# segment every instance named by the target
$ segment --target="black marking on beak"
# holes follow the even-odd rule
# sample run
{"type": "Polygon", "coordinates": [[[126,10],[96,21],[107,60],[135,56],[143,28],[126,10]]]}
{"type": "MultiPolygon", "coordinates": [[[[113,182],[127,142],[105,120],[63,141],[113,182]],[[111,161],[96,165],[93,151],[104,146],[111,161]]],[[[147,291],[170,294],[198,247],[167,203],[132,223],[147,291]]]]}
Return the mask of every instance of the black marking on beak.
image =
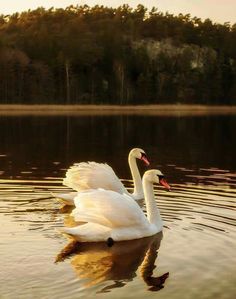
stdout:
{"type": "Polygon", "coordinates": [[[148,159],[147,158],[147,157],[146,153],[141,153],[141,159],[144,158],[148,159]]]}

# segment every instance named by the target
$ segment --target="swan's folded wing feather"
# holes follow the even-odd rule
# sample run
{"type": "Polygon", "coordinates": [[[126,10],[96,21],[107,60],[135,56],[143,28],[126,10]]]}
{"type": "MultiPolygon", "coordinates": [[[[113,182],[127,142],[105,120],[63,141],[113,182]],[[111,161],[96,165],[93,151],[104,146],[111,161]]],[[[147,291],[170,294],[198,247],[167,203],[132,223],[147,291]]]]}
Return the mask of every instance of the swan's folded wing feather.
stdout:
{"type": "Polygon", "coordinates": [[[125,227],[130,227],[140,225],[148,225],[148,221],[143,212],[137,203],[129,196],[124,194],[122,195],[116,192],[105,190],[92,190],[87,192],[83,192],[78,195],[75,200],[75,204],[76,208],[72,212],[72,216],[74,216],[75,221],[80,221],[92,223],[96,223],[108,227],[112,228],[125,227]]]}
{"type": "Polygon", "coordinates": [[[123,185],[112,169],[109,165],[100,163],[92,162],[84,162],[75,164],[67,170],[65,179],[63,180],[63,184],[75,190],[79,191],[91,189],[95,189],[102,188],[107,190],[111,190],[115,191],[119,193],[127,193],[127,192],[123,185]]]}

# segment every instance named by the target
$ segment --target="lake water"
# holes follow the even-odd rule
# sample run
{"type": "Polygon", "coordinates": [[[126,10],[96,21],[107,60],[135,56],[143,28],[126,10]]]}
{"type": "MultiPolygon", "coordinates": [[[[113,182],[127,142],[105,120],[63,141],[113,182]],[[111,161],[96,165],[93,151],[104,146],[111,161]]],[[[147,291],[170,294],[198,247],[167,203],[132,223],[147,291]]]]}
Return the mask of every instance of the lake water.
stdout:
{"type": "MultiPolygon", "coordinates": [[[[235,157],[236,147],[235,131],[236,127],[236,115],[131,115],[84,115],[36,116],[0,116],[0,236],[0,260],[1,264],[0,279],[0,299],[15,298],[66,298],[70,299],[90,297],[107,298],[179,298],[184,299],[223,298],[231,299],[236,298],[236,161],[235,157]],[[53,198],[51,192],[57,193],[70,191],[60,184],[67,168],[74,162],[91,160],[109,163],[128,188],[132,188],[127,160],[127,154],[132,147],[142,147],[146,152],[153,168],[157,167],[163,172],[172,188],[172,192],[166,192],[160,187],[155,188],[156,198],[164,223],[164,232],[150,238],[134,241],[115,243],[111,248],[104,244],[74,244],[58,231],[62,226],[71,224],[70,210],[53,198]]],[[[141,172],[145,171],[146,167],[139,163],[141,172]]],[[[139,203],[145,212],[145,203],[139,203]]]]}

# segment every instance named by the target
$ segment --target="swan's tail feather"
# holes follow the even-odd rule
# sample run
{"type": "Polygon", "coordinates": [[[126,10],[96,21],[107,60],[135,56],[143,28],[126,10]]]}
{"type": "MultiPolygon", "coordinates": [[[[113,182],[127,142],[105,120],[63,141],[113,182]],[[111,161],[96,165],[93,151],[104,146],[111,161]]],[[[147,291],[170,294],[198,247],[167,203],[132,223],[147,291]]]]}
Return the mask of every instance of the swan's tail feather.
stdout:
{"type": "Polygon", "coordinates": [[[70,237],[71,239],[71,237],[76,240],[79,241],[80,241],[80,238],[78,229],[77,228],[79,227],[65,227],[57,230],[62,234],[67,236],[65,237],[70,237]]]}
{"type": "Polygon", "coordinates": [[[53,196],[58,199],[63,203],[67,205],[75,206],[74,205],[74,199],[77,195],[77,192],[69,192],[71,193],[61,194],[63,193],[59,194],[52,193],[53,196]]]}
{"type": "Polygon", "coordinates": [[[104,226],[92,223],[88,223],[73,227],[65,227],[61,229],[60,230],[61,233],[66,234],[66,235],[71,237],[79,242],[93,242],[106,241],[110,236],[110,229],[105,227],[104,226]]]}

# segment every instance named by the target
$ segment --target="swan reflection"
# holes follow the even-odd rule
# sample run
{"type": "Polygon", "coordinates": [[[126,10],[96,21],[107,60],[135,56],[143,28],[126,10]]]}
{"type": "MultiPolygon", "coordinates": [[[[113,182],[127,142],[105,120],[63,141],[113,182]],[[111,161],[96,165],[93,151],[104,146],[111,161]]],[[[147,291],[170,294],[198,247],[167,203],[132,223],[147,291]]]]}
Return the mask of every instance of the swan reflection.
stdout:
{"type": "Polygon", "coordinates": [[[78,243],[73,241],[63,248],[56,258],[56,262],[60,262],[71,256],[71,264],[79,278],[84,280],[84,287],[87,288],[105,281],[112,281],[111,285],[102,288],[99,292],[107,292],[114,288],[122,287],[137,276],[137,270],[139,269],[140,276],[151,291],[156,291],[164,287],[164,283],[170,274],[168,272],[160,276],[156,277],[152,276],[155,268],[155,262],[158,254],[157,250],[159,249],[162,237],[162,232],[161,232],[151,237],[129,241],[118,242],[110,247],[105,243],[78,243]]]}

